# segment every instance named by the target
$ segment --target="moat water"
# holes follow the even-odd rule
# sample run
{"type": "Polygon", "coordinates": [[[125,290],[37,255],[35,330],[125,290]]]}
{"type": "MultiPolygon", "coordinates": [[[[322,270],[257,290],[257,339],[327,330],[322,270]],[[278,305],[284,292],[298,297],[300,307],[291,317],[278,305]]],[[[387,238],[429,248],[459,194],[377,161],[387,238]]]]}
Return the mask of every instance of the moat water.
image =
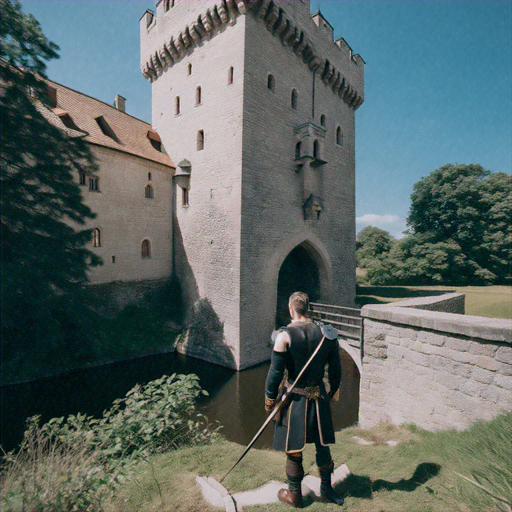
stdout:
{"type": "MultiPolygon", "coordinates": [[[[241,372],[237,372],[193,358],[172,353],[129,360],[103,366],[74,371],[59,376],[42,379],[33,382],[2,387],[0,409],[1,433],[1,443],[4,450],[11,450],[21,441],[26,418],[39,414],[43,423],[54,417],[66,416],[80,412],[98,417],[111,406],[114,400],[124,396],[136,383],[143,384],[171,373],[198,374],[202,388],[209,392],[209,396],[199,399],[198,410],[213,422],[218,421],[222,426],[221,432],[228,440],[244,445],[248,444],[266,418],[264,407],[264,386],[269,364],[264,364],[241,372]]],[[[333,407],[333,419],[337,430],[357,423],[359,403],[359,382],[349,370],[344,379],[340,399],[333,407]]],[[[272,425],[270,425],[256,444],[257,448],[270,447],[272,442],[272,425]]]]}

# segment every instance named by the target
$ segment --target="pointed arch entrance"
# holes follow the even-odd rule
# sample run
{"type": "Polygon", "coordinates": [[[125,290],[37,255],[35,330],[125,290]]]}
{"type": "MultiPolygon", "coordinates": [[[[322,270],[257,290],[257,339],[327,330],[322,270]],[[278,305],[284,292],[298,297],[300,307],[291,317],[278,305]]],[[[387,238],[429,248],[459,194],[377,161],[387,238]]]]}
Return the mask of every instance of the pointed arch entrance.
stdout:
{"type": "Polygon", "coordinates": [[[308,294],[310,301],[315,302],[320,300],[325,293],[326,287],[328,287],[326,266],[321,255],[315,247],[308,241],[304,241],[292,249],[285,258],[279,270],[277,286],[276,321],[276,326],[285,325],[289,322],[288,301],[290,295],[296,291],[302,291],[308,294]]]}

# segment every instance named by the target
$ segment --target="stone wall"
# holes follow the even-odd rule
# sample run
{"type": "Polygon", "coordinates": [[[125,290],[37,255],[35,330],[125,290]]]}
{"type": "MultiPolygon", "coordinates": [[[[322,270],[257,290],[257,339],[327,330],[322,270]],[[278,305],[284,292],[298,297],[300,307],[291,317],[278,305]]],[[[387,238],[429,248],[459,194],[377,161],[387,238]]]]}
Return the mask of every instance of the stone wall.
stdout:
{"type": "Polygon", "coordinates": [[[364,306],[362,310],[364,321],[364,353],[361,383],[360,425],[369,426],[382,420],[394,423],[414,423],[423,428],[432,430],[444,428],[465,428],[477,419],[490,419],[501,412],[511,410],[512,353],[510,320],[469,316],[439,311],[445,308],[449,311],[460,310],[463,297],[459,294],[449,294],[437,298],[417,299],[392,304],[364,306]]]}

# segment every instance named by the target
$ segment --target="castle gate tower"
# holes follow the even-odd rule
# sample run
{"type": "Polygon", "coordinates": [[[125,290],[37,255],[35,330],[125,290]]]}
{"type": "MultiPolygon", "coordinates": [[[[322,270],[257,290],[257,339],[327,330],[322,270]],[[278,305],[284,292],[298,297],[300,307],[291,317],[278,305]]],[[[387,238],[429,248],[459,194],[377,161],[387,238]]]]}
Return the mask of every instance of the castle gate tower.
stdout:
{"type": "Polygon", "coordinates": [[[238,369],[249,367],[270,358],[270,335],[276,324],[285,321],[287,295],[298,289],[308,292],[313,300],[353,306],[355,293],[355,112],[364,100],[364,62],[343,39],[333,40],[333,28],[320,13],[310,15],[310,2],[301,0],[159,0],[155,13],[148,10],[141,19],[141,71],[152,84],[152,124],[177,167],[174,191],[174,263],[188,306],[188,333],[180,347],[182,352],[238,369]]]}

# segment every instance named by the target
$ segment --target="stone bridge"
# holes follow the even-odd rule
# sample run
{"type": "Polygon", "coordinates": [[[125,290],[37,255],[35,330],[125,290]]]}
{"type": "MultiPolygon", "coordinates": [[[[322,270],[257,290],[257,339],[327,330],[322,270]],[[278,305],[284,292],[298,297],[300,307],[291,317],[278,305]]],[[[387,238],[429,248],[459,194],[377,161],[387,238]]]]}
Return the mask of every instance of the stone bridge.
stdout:
{"type": "Polygon", "coordinates": [[[380,305],[368,305],[359,310],[321,304],[312,304],[312,316],[338,328],[342,356],[351,358],[359,370],[360,384],[359,425],[366,427],[381,421],[414,423],[423,428],[431,430],[443,428],[464,428],[479,419],[490,419],[503,411],[512,411],[512,347],[511,320],[464,315],[464,294],[452,294],[414,299],[380,305]]]}

